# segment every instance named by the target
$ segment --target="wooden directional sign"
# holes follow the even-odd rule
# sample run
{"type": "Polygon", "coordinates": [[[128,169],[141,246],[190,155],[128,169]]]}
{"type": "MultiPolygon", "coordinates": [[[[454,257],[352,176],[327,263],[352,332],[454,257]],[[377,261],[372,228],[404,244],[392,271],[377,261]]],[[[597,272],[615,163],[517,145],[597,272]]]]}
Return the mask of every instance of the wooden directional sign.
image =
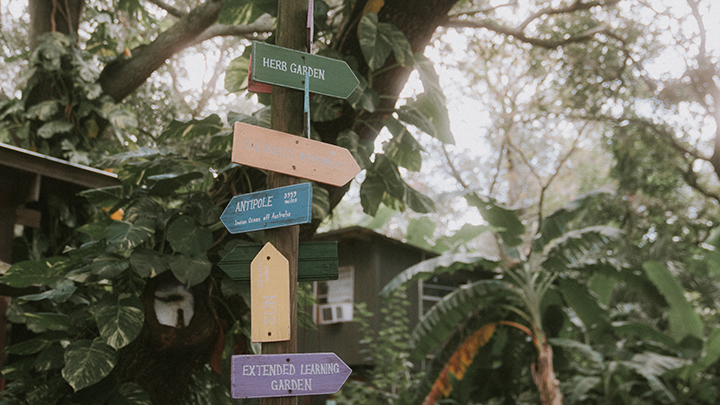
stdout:
{"type": "Polygon", "coordinates": [[[338,146],[252,125],[236,122],[234,128],[234,137],[232,155],[232,161],[240,164],[299,177],[337,186],[343,186],[360,172],[360,168],[350,152],[346,149],[338,146]]]}
{"type": "Polygon", "coordinates": [[[290,340],[289,264],[288,260],[268,241],[251,263],[251,337],[253,342],[269,342],[290,340]]]}
{"type": "Polygon", "coordinates": [[[304,91],[305,72],[309,73],[309,91],[315,93],[345,99],[349,97],[358,85],[359,81],[347,63],[341,60],[310,54],[256,41],[253,43],[252,56],[251,79],[258,82],[282,86],[304,91]]]}
{"type": "Polygon", "coordinates": [[[233,234],[300,224],[309,223],[312,218],[312,186],[309,182],[241,195],[233,197],[225,209],[220,218],[229,232],[233,234]]]}
{"type": "MultiPolygon", "coordinates": [[[[300,242],[298,256],[298,281],[314,281],[337,280],[339,267],[337,246],[337,241],[314,241],[312,242],[300,242]]],[[[250,272],[251,262],[264,245],[258,244],[247,244],[236,247],[221,259],[218,266],[235,281],[245,283],[250,282],[250,272]]]]}
{"type": "Polygon", "coordinates": [[[232,355],[231,388],[233,398],[262,398],[288,396],[296,396],[330,394],[336,393],[342,386],[352,371],[335,353],[308,353],[300,354],[232,355]]]}

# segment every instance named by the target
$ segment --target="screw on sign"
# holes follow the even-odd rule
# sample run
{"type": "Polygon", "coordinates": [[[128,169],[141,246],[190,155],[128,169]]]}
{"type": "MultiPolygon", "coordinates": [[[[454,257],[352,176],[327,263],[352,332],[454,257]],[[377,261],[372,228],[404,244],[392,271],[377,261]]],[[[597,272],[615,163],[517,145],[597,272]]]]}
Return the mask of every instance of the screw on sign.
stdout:
{"type": "Polygon", "coordinates": [[[334,353],[306,353],[304,354],[242,355],[232,356],[232,369],[231,373],[232,393],[232,398],[263,398],[331,394],[336,393],[346,381],[352,370],[334,353]]]}

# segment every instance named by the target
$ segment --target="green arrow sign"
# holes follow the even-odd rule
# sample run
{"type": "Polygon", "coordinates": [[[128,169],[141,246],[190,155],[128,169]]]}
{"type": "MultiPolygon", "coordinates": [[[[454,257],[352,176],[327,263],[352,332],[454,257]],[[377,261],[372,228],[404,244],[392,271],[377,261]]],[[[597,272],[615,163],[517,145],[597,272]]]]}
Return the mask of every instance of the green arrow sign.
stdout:
{"type": "MultiPolygon", "coordinates": [[[[299,243],[298,262],[298,281],[313,281],[334,280],[338,279],[338,254],[336,241],[314,241],[299,243]]],[[[245,284],[250,281],[251,262],[262,248],[262,244],[247,244],[236,247],[224,257],[217,265],[234,280],[245,284]]]]}
{"type": "Polygon", "coordinates": [[[309,91],[315,93],[345,99],[350,96],[360,82],[346,62],[339,60],[292,50],[256,41],[253,42],[251,80],[300,90],[304,90],[305,73],[309,73],[309,91]]]}

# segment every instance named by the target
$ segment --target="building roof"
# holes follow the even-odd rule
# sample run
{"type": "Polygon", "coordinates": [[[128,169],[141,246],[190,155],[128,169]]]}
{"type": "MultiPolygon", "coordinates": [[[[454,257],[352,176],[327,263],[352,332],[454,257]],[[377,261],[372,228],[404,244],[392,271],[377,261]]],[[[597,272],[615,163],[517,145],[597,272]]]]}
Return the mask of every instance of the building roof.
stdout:
{"type": "Polygon", "coordinates": [[[335,240],[339,241],[352,239],[369,240],[373,239],[396,245],[401,246],[407,249],[414,250],[418,252],[424,253],[429,257],[437,256],[437,253],[425,249],[387,236],[379,233],[371,229],[360,226],[353,226],[316,234],[312,240],[335,240]]]}
{"type": "Polygon", "coordinates": [[[87,166],[72,163],[25,149],[2,143],[0,143],[0,166],[4,166],[58,180],[88,188],[95,188],[119,185],[120,183],[115,174],[87,166]]]}

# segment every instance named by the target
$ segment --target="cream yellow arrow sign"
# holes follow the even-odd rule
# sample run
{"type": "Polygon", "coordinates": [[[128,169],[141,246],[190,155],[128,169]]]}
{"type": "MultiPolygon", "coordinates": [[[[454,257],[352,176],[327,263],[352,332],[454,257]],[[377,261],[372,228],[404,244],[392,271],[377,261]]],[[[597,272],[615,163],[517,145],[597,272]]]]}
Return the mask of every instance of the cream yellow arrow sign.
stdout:
{"type": "Polygon", "coordinates": [[[342,147],[247,124],[236,122],[234,128],[234,138],[232,154],[232,161],[236,163],[307,179],[336,186],[343,186],[355,177],[361,170],[351,153],[346,149],[342,147]]]}

